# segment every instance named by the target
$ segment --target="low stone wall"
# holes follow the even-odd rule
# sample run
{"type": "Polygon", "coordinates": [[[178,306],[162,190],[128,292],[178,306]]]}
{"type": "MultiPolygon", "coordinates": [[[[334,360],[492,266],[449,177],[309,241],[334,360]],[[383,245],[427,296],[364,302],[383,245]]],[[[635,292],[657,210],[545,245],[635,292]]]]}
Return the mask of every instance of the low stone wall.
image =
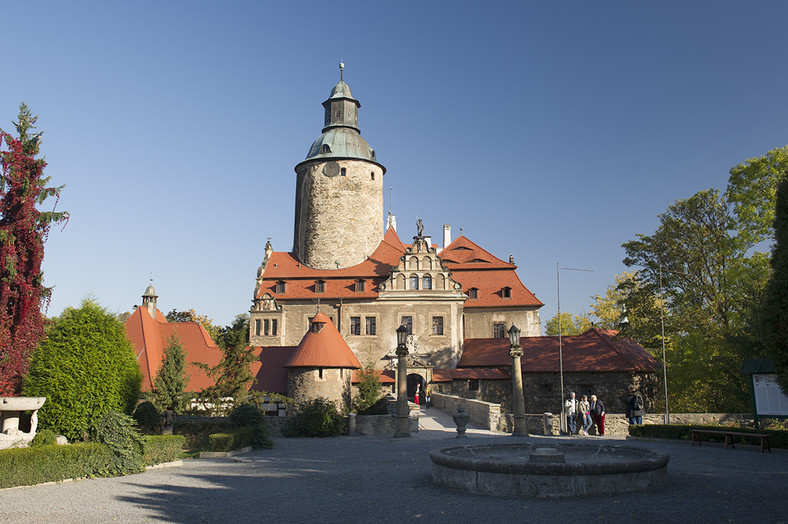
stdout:
{"type": "MultiPolygon", "coordinates": [[[[396,431],[396,417],[391,415],[357,415],[356,422],[355,434],[368,436],[393,435],[396,431]]],[[[418,432],[419,418],[419,412],[411,410],[409,416],[409,430],[412,434],[418,432]]]]}
{"type": "Polygon", "coordinates": [[[500,405],[473,399],[469,399],[457,396],[437,393],[431,394],[431,401],[433,406],[441,410],[450,414],[454,414],[459,406],[463,405],[466,411],[470,416],[469,422],[487,429],[498,430],[501,420],[501,412],[500,405]]]}

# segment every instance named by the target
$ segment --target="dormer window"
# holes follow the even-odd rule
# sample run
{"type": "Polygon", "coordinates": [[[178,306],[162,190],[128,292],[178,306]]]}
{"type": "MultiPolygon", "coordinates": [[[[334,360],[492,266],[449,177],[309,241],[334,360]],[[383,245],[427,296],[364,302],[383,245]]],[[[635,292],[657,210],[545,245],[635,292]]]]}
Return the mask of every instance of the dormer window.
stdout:
{"type": "Polygon", "coordinates": [[[358,292],[363,292],[365,289],[365,281],[360,279],[355,281],[355,291],[358,292]]]}
{"type": "Polygon", "coordinates": [[[325,289],[325,281],[321,280],[317,280],[315,283],[315,293],[324,293],[325,289]]]}
{"type": "Polygon", "coordinates": [[[330,153],[331,151],[330,146],[327,144],[323,144],[321,149],[321,153],[330,153]]]}
{"type": "Polygon", "coordinates": [[[477,299],[478,297],[478,289],[476,288],[470,288],[468,291],[468,295],[470,299],[477,299]]]}
{"type": "Polygon", "coordinates": [[[276,293],[283,294],[286,292],[286,282],[281,280],[276,282],[275,291],[276,293]]]}
{"type": "Polygon", "coordinates": [[[502,297],[506,299],[510,299],[511,297],[511,288],[509,287],[504,287],[502,291],[502,297]]]}

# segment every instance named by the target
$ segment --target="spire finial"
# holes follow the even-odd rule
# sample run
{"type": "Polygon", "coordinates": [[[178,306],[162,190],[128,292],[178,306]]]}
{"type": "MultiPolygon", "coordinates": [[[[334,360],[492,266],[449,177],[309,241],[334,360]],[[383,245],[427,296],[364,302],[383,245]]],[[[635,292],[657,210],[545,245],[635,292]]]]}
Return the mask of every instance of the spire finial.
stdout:
{"type": "Polygon", "coordinates": [[[344,64],[341,58],[340,61],[339,65],[340,71],[340,81],[343,81],[343,74],[344,64]]]}

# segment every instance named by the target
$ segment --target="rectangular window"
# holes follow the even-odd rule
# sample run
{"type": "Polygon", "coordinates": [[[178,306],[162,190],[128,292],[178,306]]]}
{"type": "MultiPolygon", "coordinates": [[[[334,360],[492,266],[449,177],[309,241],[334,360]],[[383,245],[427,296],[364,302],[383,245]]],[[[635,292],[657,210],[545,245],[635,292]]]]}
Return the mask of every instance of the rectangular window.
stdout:
{"type": "Polygon", "coordinates": [[[315,282],[315,292],[318,293],[324,293],[325,287],[325,282],[321,280],[319,280],[315,282]]]}
{"type": "Polygon", "coordinates": [[[366,335],[376,335],[376,317],[367,317],[365,318],[366,328],[366,335]]]}
{"type": "Polygon", "coordinates": [[[412,275],[410,278],[410,289],[414,290],[418,290],[419,288],[419,277],[416,275],[412,275]]]}
{"type": "Polygon", "coordinates": [[[405,316],[401,317],[401,325],[405,326],[407,330],[408,335],[412,335],[413,333],[413,321],[412,316],[405,316]]]}
{"type": "Polygon", "coordinates": [[[493,337],[496,338],[505,338],[508,336],[506,332],[505,325],[506,324],[500,323],[494,323],[493,326],[493,337]]]}
{"type": "Polygon", "coordinates": [[[272,326],[271,333],[272,336],[276,336],[277,334],[277,326],[278,322],[277,319],[272,319],[271,322],[272,326]]]}
{"type": "Polygon", "coordinates": [[[441,316],[433,316],[432,319],[432,335],[444,335],[444,318],[441,316]]]}
{"type": "Polygon", "coordinates": [[[255,322],[255,336],[260,336],[261,332],[261,321],[260,319],[256,319],[255,322]]]}
{"type": "Polygon", "coordinates": [[[468,391],[478,391],[479,389],[479,380],[477,379],[471,379],[469,380],[468,381],[468,391]]]}
{"type": "Polygon", "coordinates": [[[270,323],[269,319],[265,319],[264,322],[264,328],[263,335],[265,336],[269,336],[269,333],[270,323]]]}
{"type": "Polygon", "coordinates": [[[357,280],[355,284],[355,291],[358,292],[363,292],[365,289],[365,284],[364,280],[357,280]]]}
{"type": "Polygon", "coordinates": [[[285,293],[286,287],[286,283],[283,281],[278,281],[276,284],[276,293],[282,294],[285,293]]]}
{"type": "Polygon", "coordinates": [[[350,335],[360,335],[361,331],[361,317],[350,317],[350,335]]]}

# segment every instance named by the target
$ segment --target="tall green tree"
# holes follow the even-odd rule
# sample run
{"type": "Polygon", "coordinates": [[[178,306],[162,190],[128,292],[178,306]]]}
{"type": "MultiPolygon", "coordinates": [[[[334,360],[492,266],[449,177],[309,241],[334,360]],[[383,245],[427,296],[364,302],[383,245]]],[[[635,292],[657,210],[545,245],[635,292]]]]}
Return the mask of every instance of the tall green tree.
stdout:
{"type": "Polygon", "coordinates": [[[180,340],[175,333],[168,341],[167,345],[164,349],[164,357],[155,378],[153,395],[154,403],[159,410],[169,409],[182,414],[186,407],[186,400],[185,393],[189,378],[186,368],[185,353],[180,340]]]}
{"type": "Polygon", "coordinates": [[[778,187],[776,202],[775,219],[775,243],[773,249],[771,261],[773,272],[767,286],[762,308],[763,316],[763,323],[762,336],[767,356],[772,359],[778,372],[778,381],[784,391],[788,391],[788,178],[783,178],[778,187]]]}
{"type": "Polygon", "coordinates": [[[33,355],[29,371],[25,379],[24,394],[32,396],[47,396],[47,401],[38,413],[42,429],[49,428],[66,436],[71,440],[80,439],[92,430],[104,414],[115,411],[131,414],[139,398],[141,375],[133,348],[126,336],[125,327],[114,315],[92,301],[84,300],[79,308],[67,308],[48,331],[47,336],[33,355]]]}
{"type": "Polygon", "coordinates": [[[778,186],[788,173],[788,145],[770,151],[763,156],[749,159],[731,169],[725,198],[733,205],[737,221],[738,234],[748,243],[753,245],[765,240],[774,240],[775,205],[778,186]]]}
{"type": "Polygon", "coordinates": [[[43,320],[40,310],[43,301],[48,300],[52,289],[43,285],[43,274],[41,267],[44,254],[43,246],[51,224],[67,220],[68,214],[64,212],[39,211],[36,206],[43,204],[48,197],[59,197],[62,187],[47,187],[50,178],[42,175],[47,162],[38,157],[42,133],[32,133],[37,118],[23,102],[19,109],[18,122],[14,123],[19,136],[15,137],[0,129],[0,162],[2,169],[0,176],[0,396],[18,394],[29,366],[31,354],[44,335],[43,320]],[[1,149],[3,141],[8,149],[1,149]]]}
{"type": "Polygon", "coordinates": [[[218,338],[218,344],[222,350],[222,359],[216,367],[210,367],[203,363],[194,363],[204,370],[216,383],[203,391],[201,396],[209,402],[216,404],[222,399],[231,398],[238,400],[242,399],[256,379],[251,370],[251,364],[257,358],[249,346],[249,314],[241,314],[236,317],[232,325],[224,327],[218,338]]]}
{"type": "MultiPolygon", "coordinates": [[[[576,315],[566,312],[561,312],[560,317],[561,322],[560,331],[563,336],[576,335],[583,333],[592,327],[591,320],[585,315],[576,315]]],[[[545,329],[546,336],[559,336],[559,317],[557,312],[556,315],[546,322],[545,329]]]]}

